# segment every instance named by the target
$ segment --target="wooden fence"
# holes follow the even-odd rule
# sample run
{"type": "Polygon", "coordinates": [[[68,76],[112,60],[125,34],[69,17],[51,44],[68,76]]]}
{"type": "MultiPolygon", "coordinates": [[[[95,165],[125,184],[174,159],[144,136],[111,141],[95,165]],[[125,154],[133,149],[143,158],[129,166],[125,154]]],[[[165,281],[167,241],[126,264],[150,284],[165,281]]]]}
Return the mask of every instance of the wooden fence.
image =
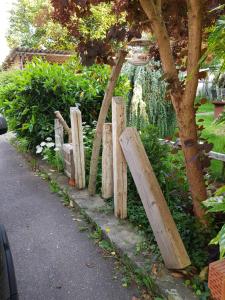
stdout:
{"type": "MultiPolygon", "coordinates": [[[[191,263],[166,202],[160,187],[137,132],[134,128],[126,128],[126,106],[122,97],[113,97],[112,102],[112,123],[105,123],[103,127],[102,136],[103,147],[102,158],[102,197],[106,199],[114,197],[114,213],[117,218],[123,219],[127,217],[127,163],[129,167],[154,234],[166,266],[172,269],[183,269],[191,263]]],[[[57,145],[61,150],[64,158],[65,174],[73,181],[76,188],[81,189],[85,188],[85,167],[82,122],[81,111],[77,108],[70,108],[71,128],[69,128],[59,111],[55,113],[57,120],[55,120],[55,141],[57,145]],[[63,132],[62,127],[68,133],[69,139],[69,144],[63,144],[63,132]]]]}
{"type": "MultiPolygon", "coordinates": [[[[222,170],[222,177],[224,177],[225,175],[225,154],[217,152],[211,151],[205,154],[212,159],[216,160],[221,161],[223,165],[222,170]]],[[[179,140],[178,140],[175,142],[169,140],[159,139],[159,140],[162,144],[166,144],[172,147],[176,148],[181,149],[181,145],[179,140]]]]}

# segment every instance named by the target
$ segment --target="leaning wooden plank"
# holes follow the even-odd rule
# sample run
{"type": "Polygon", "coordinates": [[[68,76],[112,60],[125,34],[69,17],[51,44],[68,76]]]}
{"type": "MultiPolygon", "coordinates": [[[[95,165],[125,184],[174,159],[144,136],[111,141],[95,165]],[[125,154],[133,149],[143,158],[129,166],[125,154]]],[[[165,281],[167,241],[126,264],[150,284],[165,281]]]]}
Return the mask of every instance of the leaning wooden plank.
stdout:
{"type": "Polygon", "coordinates": [[[56,111],[54,112],[56,117],[62,125],[64,129],[68,134],[68,143],[71,143],[72,142],[71,131],[71,130],[64,119],[59,111],[56,111]]]}
{"type": "Polygon", "coordinates": [[[104,199],[108,199],[112,197],[113,195],[113,160],[112,139],[112,124],[110,123],[105,123],[103,129],[103,141],[102,162],[102,196],[104,199]]]}
{"type": "Polygon", "coordinates": [[[90,195],[94,195],[96,190],[96,183],[97,171],[101,142],[102,136],[103,126],[105,122],[106,118],[111,102],[113,94],[119,75],[127,54],[127,52],[123,50],[121,50],[118,55],[115,65],[113,66],[111,74],[106,91],[104,97],[99,115],[93,144],[90,168],[89,184],[88,189],[90,195]]]}
{"type": "Polygon", "coordinates": [[[168,207],[146,153],[143,145],[136,129],[132,128],[126,128],[119,139],[127,162],[134,180],[145,210],[153,231],[166,267],[170,269],[182,269],[191,264],[191,263],[184,246],[168,207]]]}
{"type": "Polygon", "coordinates": [[[85,169],[84,154],[83,135],[82,124],[81,113],[79,109],[74,107],[72,107],[71,109],[70,107],[71,124],[72,138],[73,152],[75,171],[75,179],[77,189],[81,189],[85,188],[85,169]]]}
{"type": "Polygon", "coordinates": [[[114,212],[116,217],[123,219],[127,217],[127,165],[120,143],[119,138],[126,126],[126,106],[124,101],[122,97],[113,97],[112,104],[112,125],[113,147],[113,171],[114,193],[114,212]]]}

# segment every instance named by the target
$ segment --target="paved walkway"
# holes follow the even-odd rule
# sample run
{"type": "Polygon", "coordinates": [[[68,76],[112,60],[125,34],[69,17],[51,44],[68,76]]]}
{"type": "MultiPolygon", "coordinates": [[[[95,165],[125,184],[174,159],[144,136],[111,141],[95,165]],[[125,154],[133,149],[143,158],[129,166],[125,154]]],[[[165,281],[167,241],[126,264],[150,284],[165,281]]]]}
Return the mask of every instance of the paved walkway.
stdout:
{"type": "Polygon", "coordinates": [[[0,136],[0,222],[5,224],[11,246],[15,267],[20,300],[118,300],[131,300],[136,291],[123,288],[120,280],[113,280],[114,265],[113,260],[103,258],[98,249],[85,233],[80,232],[78,226],[74,221],[70,211],[61,204],[57,195],[50,193],[48,184],[34,174],[3,136],[0,136]]]}

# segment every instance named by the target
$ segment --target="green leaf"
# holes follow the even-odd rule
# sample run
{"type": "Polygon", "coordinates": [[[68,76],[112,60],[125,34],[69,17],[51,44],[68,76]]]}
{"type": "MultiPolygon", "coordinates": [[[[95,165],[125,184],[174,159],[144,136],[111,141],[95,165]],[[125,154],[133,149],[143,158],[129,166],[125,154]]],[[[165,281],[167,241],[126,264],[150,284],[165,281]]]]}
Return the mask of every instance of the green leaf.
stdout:
{"type": "Polygon", "coordinates": [[[223,186],[216,191],[215,195],[219,196],[223,194],[224,192],[225,194],[225,185],[223,186]]]}
{"type": "Polygon", "coordinates": [[[215,245],[219,244],[220,252],[220,259],[222,259],[225,255],[225,223],[222,228],[217,235],[217,236],[210,241],[210,244],[217,244],[215,245]]]}

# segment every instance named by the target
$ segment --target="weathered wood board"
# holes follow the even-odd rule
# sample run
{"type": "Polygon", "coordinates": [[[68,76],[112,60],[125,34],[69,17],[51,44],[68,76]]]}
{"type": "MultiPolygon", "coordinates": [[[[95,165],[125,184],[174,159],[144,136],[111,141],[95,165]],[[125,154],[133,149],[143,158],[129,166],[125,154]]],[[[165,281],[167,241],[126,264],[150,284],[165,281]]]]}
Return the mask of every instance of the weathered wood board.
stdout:
{"type": "Polygon", "coordinates": [[[73,152],[73,148],[72,144],[63,144],[63,151],[64,167],[64,171],[68,178],[73,179],[75,179],[75,170],[74,163],[73,152]]]}
{"type": "Polygon", "coordinates": [[[70,109],[71,123],[72,143],[73,148],[73,152],[75,171],[75,179],[77,189],[81,189],[85,188],[85,167],[84,152],[83,137],[82,122],[81,113],[79,109],[75,107],[71,107],[70,109]]]}
{"type": "Polygon", "coordinates": [[[58,148],[60,152],[62,152],[62,148],[64,143],[64,136],[63,127],[59,120],[58,119],[54,119],[54,123],[55,139],[55,147],[58,148]]]}
{"type": "Polygon", "coordinates": [[[103,141],[102,162],[102,196],[104,199],[108,199],[112,197],[113,195],[113,160],[112,139],[112,124],[110,123],[105,123],[103,127],[103,141]]]}
{"type": "Polygon", "coordinates": [[[170,269],[182,269],[191,264],[191,263],[174,221],[172,217],[160,187],[139,136],[137,130],[133,128],[126,128],[120,137],[120,142],[127,162],[136,185],[139,194],[145,209],[149,221],[153,231],[166,267],[170,269]]]}
{"type": "Polygon", "coordinates": [[[125,128],[126,124],[126,107],[124,99],[121,97],[113,97],[112,102],[112,126],[113,148],[113,171],[114,193],[114,212],[116,217],[123,219],[127,217],[127,164],[120,145],[119,138],[125,128]]]}

